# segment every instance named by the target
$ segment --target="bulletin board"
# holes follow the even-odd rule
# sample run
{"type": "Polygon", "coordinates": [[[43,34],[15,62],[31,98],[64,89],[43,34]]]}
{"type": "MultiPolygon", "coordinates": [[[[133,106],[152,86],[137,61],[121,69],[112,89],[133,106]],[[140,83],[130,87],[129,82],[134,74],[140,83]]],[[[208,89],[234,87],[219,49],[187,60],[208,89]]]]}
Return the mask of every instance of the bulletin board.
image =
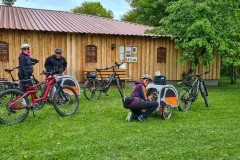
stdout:
{"type": "Polygon", "coordinates": [[[137,62],[137,47],[135,46],[119,46],[119,52],[120,60],[123,62],[137,62]]]}

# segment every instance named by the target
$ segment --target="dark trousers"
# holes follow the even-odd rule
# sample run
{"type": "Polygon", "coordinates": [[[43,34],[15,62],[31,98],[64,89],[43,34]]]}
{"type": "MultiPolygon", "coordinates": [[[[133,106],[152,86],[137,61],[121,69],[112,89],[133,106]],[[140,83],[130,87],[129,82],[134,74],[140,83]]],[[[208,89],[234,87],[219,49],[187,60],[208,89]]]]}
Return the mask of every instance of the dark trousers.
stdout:
{"type": "Polygon", "coordinates": [[[19,76],[19,78],[21,85],[22,91],[25,92],[28,90],[28,86],[31,85],[29,86],[33,86],[32,80],[31,80],[30,76],[26,77],[22,78],[24,77],[19,76]]]}
{"type": "Polygon", "coordinates": [[[129,107],[129,108],[134,114],[133,119],[137,119],[139,115],[141,115],[145,118],[147,118],[152,112],[156,110],[159,104],[158,102],[154,101],[143,101],[133,106],[129,107]],[[144,112],[142,112],[143,109],[147,110],[144,112]]]}

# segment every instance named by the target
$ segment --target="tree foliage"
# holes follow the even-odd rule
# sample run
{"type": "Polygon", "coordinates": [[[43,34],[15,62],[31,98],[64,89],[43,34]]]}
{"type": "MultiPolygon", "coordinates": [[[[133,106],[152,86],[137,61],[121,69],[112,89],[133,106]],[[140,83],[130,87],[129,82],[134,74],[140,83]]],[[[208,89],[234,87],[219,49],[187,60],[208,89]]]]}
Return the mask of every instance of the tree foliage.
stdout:
{"type": "Polygon", "coordinates": [[[17,1],[15,0],[2,0],[2,3],[5,5],[10,6],[15,5],[13,4],[17,1]]]}
{"type": "Polygon", "coordinates": [[[72,11],[70,12],[77,13],[91,15],[96,16],[108,18],[111,18],[111,20],[114,16],[113,12],[110,10],[108,10],[104,8],[103,7],[100,2],[88,2],[86,1],[82,3],[81,6],[76,7],[70,10],[72,11]]]}
{"type": "Polygon", "coordinates": [[[133,9],[129,12],[125,13],[123,17],[121,17],[121,20],[128,21],[128,17],[131,17],[136,16],[133,18],[131,18],[131,20],[133,19],[135,22],[136,23],[148,25],[153,26],[159,26],[159,22],[162,18],[167,16],[169,14],[164,11],[169,3],[170,2],[175,1],[177,0],[157,0],[159,1],[153,0],[126,0],[132,8],[133,9]]]}
{"type": "Polygon", "coordinates": [[[240,51],[240,42],[239,44],[240,36],[239,31],[240,27],[239,18],[239,5],[236,5],[236,3],[228,3],[231,2],[235,2],[232,0],[207,0],[203,1],[197,0],[194,1],[190,0],[180,0],[176,2],[171,2],[169,6],[166,8],[166,12],[170,15],[161,19],[159,26],[145,33],[153,33],[157,35],[171,35],[176,44],[175,48],[179,49],[179,48],[183,49],[183,55],[177,60],[184,64],[185,64],[188,59],[192,62],[192,66],[188,73],[191,73],[196,67],[198,63],[202,64],[206,66],[215,62],[216,56],[218,54],[223,54],[223,61],[226,63],[236,65],[234,66],[240,65],[240,59],[239,55],[240,51]]]}
{"type": "Polygon", "coordinates": [[[131,10],[125,13],[121,16],[120,17],[122,21],[133,22],[133,23],[137,23],[137,13],[133,10],[131,10]]]}

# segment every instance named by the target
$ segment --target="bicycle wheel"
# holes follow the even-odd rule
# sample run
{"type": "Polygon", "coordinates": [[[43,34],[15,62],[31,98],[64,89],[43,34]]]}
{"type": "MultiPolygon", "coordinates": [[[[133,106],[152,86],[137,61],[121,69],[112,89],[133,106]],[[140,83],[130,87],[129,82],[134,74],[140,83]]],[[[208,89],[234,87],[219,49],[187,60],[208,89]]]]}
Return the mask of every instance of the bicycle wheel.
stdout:
{"type": "Polygon", "coordinates": [[[123,96],[124,98],[124,91],[123,86],[120,79],[116,79],[117,86],[120,94],[122,98],[123,96]]]}
{"type": "Polygon", "coordinates": [[[15,102],[14,102],[16,98],[23,95],[24,93],[21,91],[17,89],[10,89],[0,92],[0,122],[4,123],[5,124],[10,124],[17,123],[22,121],[28,116],[30,108],[29,105],[30,104],[28,98],[26,97],[24,97],[24,99],[19,100],[15,102]]]}
{"type": "Polygon", "coordinates": [[[204,85],[203,86],[201,82],[200,84],[200,88],[201,94],[204,100],[206,107],[209,107],[210,105],[208,99],[207,95],[208,96],[206,89],[204,85]]]}
{"type": "Polygon", "coordinates": [[[68,116],[72,115],[77,111],[79,104],[79,98],[76,92],[72,87],[64,85],[65,86],[59,86],[54,94],[53,99],[53,101],[54,107],[57,113],[62,116],[68,116]]]}
{"type": "Polygon", "coordinates": [[[189,94],[189,89],[187,87],[183,87],[179,89],[178,94],[179,105],[178,107],[180,111],[186,111],[190,109],[192,104],[192,102],[191,97],[192,99],[190,92],[189,94]]]}
{"type": "Polygon", "coordinates": [[[162,111],[162,115],[163,119],[166,119],[164,120],[169,119],[170,119],[172,115],[172,107],[169,105],[165,105],[164,107],[163,105],[162,111]]]}
{"type": "Polygon", "coordinates": [[[96,79],[89,79],[85,82],[84,87],[84,93],[85,97],[89,100],[98,100],[101,96],[102,92],[102,88],[99,81],[96,79]]]}

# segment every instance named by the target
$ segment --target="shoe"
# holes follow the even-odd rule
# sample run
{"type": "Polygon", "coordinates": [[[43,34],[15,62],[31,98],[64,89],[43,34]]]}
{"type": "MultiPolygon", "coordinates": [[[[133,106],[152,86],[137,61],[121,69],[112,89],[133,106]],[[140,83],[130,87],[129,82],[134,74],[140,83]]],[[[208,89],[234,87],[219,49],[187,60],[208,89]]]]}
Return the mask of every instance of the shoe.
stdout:
{"type": "Polygon", "coordinates": [[[127,123],[128,122],[131,122],[133,118],[133,115],[135,115],[131,112],[129,112],[126,118],[127,123]]]}
{"type": "Polygon", "coordinates": [[[22,101],[22,105],[25,106],[26,104],[26,103],[25,99],[20,100],[22,101]]]}
{"type": "Polygon", "coordinates": [[[138,118],[139,121],[143,122],[147,122],[147,121],[141,114],[138,118]]]}

